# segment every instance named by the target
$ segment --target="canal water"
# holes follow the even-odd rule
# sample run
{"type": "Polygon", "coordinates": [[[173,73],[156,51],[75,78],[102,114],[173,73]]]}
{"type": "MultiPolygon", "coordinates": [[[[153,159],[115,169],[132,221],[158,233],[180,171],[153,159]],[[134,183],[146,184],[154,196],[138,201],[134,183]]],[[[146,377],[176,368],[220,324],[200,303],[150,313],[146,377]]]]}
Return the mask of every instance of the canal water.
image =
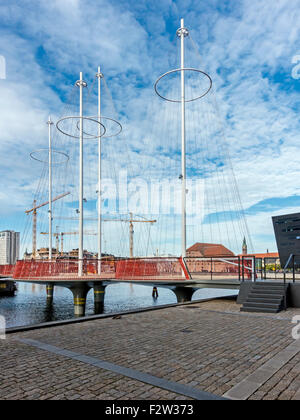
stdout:
{"type": "MultiPolygon", "coordinates": [[[[51,308],[47,308],[45,286],[27,283],[17,283],[18,289],[14,297],[0,297],[0,315],[5,317],[7,327],[30,325],[58,320],[64,320],[73,318],[73,295],[68,289],[60,287],[55,287],[53,304],[51,308]]],[[[152,288],[149,286],[127,284],[112,284],[106,287],[105,294],[104,313],[112,313],[145,307],[167,304],[176,303],[176,298],[173,291],[163,288],[158,288],[159,297],[155,300],[152,297],[152,288]]],[[[193,296],[193,300],[215,297],[227,296],[237,294],[237,290],[203,289],[198,289],[193,296]]],[[[94,311],[93,290],[91,289],[87,298],[86,315],[93,315],[94,311]]]]}

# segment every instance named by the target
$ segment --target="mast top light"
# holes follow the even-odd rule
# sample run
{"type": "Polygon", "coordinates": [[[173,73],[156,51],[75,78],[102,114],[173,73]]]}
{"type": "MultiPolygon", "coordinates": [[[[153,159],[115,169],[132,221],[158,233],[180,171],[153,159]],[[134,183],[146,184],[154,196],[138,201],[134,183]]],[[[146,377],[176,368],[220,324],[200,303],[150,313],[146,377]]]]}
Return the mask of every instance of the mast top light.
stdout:
{"type": "Polygon", "coordinates": [[[87,87],[87,82],[86,82],[83,80],[77,80],[75,83],[76,86],[78,87],[82,86],[83,87],[87,87]]]}
{"type": "Polygon", "coordinates": [[[176,32],[177,36],[180,37],[183,35],[185,37],[189,36],[189,30],[187,28],[183,27],[179,28],[176,32]]]}

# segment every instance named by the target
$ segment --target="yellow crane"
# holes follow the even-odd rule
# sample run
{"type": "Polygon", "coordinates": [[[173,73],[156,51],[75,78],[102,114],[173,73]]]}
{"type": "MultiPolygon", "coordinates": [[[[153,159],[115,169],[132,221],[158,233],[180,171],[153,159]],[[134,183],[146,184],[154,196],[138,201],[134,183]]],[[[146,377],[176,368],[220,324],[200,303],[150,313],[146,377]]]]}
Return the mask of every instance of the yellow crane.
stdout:
{"type": "MultiPolygon", "coordinates": [[[[134,223],[150,223],[152,224],[157,222],[157,220],[151,220],[143,219],[142,216],[137,216],[142,218],[140,219],[133,219],[133,213],[129,213],[129,219],[102,219],[103,222],[122,222],[129,223],[129,242],[130,258],[133,258],[134,240],[133,238],[134,234],[134,223]]],[[[78,218],[76,217],[60,217],[61,219],[70,220],[78,220],[78,218]]],[[[84,220],[94,221],[99,220],[96,218],[87,218],[84,220]]]]}
{"type": "MultiPolygon", "coordinates": [[[[30,209],[25,211],[25,212],[28,216],[32,211],[33,219],[32,242],[32,258],[36,258],[36,242],[37,222],[37,210],[42,207],[50,203],[48,201],[38,205],[36,200],[33,201],[33,202],[33,207],[30,209]]],[[[59,195],[51,200],[51,202],[54,202],[70,194],[70,192],[68,192],[59,195]]]]}
{"type": "MultiPolygon", "coordinates": [[[[60,236],[61,248],[61,253],[60,251],[61,256],[63,256],[64,250],[64,235],[76,235],[80,232],[73,231],[75,232],[62,232],[58,233],[58,232],[53,233],[53,235],[56,239],[57,253],[59,253],[59,238],[60,236]]],[[[83,233],[86,235],[91,235],[96,236],[97,234],[97,233],[86,231],[83,233]]],[[[42,235],[47,235],[50,233],[46,232],[41,232],[42,235]]]]}
{"type": "MultiPolygon", "coordinates": [[[[129,242],[130,258],[133,258],[134,242],[134,237],[133,239],[134,233],[134,223],[150,223],[152,224],[157,222],[157,220],[153,220],[141,219],[143,220],[133,218],[133,213],[129,213],[130,217],[129,219],[105,219],[102,221],[107,222],[124,222],[129,223],[129,242]]],[[[137,217],[141,217],[143,216],[139,216],[137,217]]]]}

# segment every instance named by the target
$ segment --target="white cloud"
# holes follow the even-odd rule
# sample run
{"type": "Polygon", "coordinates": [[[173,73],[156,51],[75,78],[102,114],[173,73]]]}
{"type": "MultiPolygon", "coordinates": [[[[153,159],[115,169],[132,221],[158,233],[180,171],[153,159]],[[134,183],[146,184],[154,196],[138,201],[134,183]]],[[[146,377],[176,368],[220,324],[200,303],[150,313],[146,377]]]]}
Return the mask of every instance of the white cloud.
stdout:
{"type": "MultiPolygon", "coordinates": [[[[187,63],[207,70],[212,75],[228,142],[229,150],[245,209],[266,198],[285,197],[298,193],[300,186],[298,179],[299,158],[298,149],[299,130],[297,81],[291,78],[291,58],[298,52],[300,2],[244,0],[220,9],[215,1],[205,5],[169,0],[151,3],[144,1],[133,4],[121,2],[67,0],[51,2],[15,1],[0,6],[0,15],[9,24],[1,29],[1,53],[7,60],[7,80],[0,80],[1,93],[0,138],[1,161],[1,211],[3,215],[31,204],[40,169],[27,158],[29,151],[47,145],[47,128],[45,124],[49,113],[61,115],[63,104],[80,69],[89,81],[100,64],[108,80],[116,105],[118,117],[124,125],[124,136],[103,144],[103,155],[109,157],[103,165],[103,175],[116,178],[118,168],[127,166],[132,176],[142,172],[145,177],[177,177],[180,173],[180,157],[177,152],[180,146],[179,134],[171,137],[180,127],[176,110],[154,97],[153,83],[159,75],[178,63],[173,46],[176,41],[175,31],[182,15],[199,47],[201,58],[188,46],[187,53],[193,53],[187,63]],[[172,25],[174,34],[167,31],[172,25]]],[[[188,140],[189,149],[195,152],[187,161],[196,168],[199,177],[204,167],[212,174],[206,190],[212,199],[206,206],[209,211],[228,209],[232,203],[226,201],[226,189],[222,188],[222,171],[213,174],[213,161],[209,166],[205,156],[212,158],[224,153],[222,136],[212,141],[210,135],[222,128],[215,111],[210,112],[208,102],[203,102],[194,109],[188,130],[197,138],[188,140]]],[[[96,168],[93,164],[96,151],[96,143],[86,151],[88,187],[86,193],[91,198],[95,193],[96,168]]],[[[249,217],[250,230],[272,235],[269,213],[249,217]]],[[[77,184],[76,156],[73,142],[58,135],[55,141],[57,147],[70,151],[72,162],[72,182],[77,184]]],[[[178,236],[177,226],[167,239],[166,224],[157,235],[161,241],[174,241],[178,236]]],[[[190,241],[204,234],[199,226],[190,236],[190,241]]],[[[214,239],[230,235],[223,225],[224,233],[215,232],[214,239]]],[[[266,243],[258,237],[257,248],[265,247],[266,243]]],[[[62,168],[56,178],[65,181],[62,168]]],[[[232,189],[232,178],[230,174],[226,184],[232,189]]],[[[71,200],[77,200],[75,187],[71,200]]],[[[231,190],[229,200],[236,200],[231,190]]],[[[240,226],[235,228],[240,236],[240,226]]]]}

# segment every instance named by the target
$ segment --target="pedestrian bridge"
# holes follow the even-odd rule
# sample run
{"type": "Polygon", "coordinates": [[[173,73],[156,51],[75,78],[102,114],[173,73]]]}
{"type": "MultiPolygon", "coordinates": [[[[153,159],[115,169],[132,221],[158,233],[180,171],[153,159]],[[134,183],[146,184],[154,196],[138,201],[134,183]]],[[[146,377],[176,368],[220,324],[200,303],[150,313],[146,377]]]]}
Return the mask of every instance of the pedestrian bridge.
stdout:
{"type": "Polygon", "coordinates": [[[80,316],[84,315],[85,309],[85,302],[88,291],[94,288],[95,310],[102,311],[104,303],[105,287],[110,284],[118,282],[126,282],[159,287],[165,287],[175,292],[178,302],[190,301],[194,292],[200,288],[239,289],[243,280],[256,278],[256,264],[255,259],[251,258],[232,257],[228,258],[219,257],[205,258],[194,257],[182,258],[173,257],[163,258],[155,257],[151,258],[119,258],[87,259],[80,261],[76,259],[71,260],[59,259],[53,261],[45,260],[22,260],[17,262],[15,266],[0,266],[0,278],[10,278],[15,281],[42,284],[46,286],[48,303],[52,303],[54,286],[68,287],[72,292],[74,297],[74,309],[75,315],[80,316]],[[78,275],[79,263],[82,268],[82,276],[78,275]]]}

